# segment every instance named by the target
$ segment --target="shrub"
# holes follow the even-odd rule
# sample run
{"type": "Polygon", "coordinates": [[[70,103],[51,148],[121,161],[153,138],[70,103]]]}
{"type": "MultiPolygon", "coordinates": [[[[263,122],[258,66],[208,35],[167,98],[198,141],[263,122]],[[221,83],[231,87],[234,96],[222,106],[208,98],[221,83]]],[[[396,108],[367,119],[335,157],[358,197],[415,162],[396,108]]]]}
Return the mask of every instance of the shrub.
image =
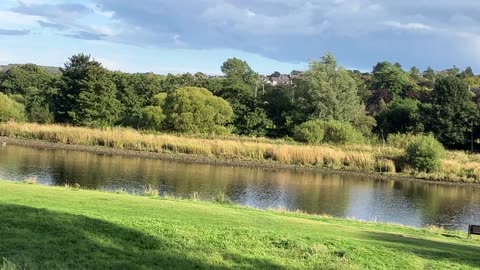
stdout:
{"type": "Polygon", "coordinates": [[[0,93],[0,122],[6,122],[12,120],[22,122],[26,120],[25,113],[25,109],[24,105],[17,102],[6,95],[2,93],[0,93]]]}
{"type": "Polygon", "coordinates": [[[325,133],[323,141],[327,143],[340,144],[349,144],[360,143],[364,142],[364,138],[362,134],[358,131],[349,123],[332,120],[323,122],[323,128],[325,133]]]}
{"type": "Polygon", "coordinates": [[[334,120],[324,121],[314,120],[310,120],[296,127],[294,131],[294,136],[295,140],[312,144],[326,143],[339,144],[347,144],[360,143],[364,142],[364,138],[362,133],[355,129],[351,124],[334,120]]]}
{"type": "Polygon", "coordinates": [[[319,144],[323,141],[324,135],[324,131],[322,127],[322,123],[320,121],[316,120],[311,120],[298,125],[294,130],[294,138],[296,141],[303,142],[311,144],[319,144]]]}
{"type": "Polygon", "coordinates": [[[443,157],[445,150],[442,144],[438,141],[431,135],[427,136],[423,135],[419,135],[410,143],[408,145],[406,149],[406,157],[407,163],[418,171],[427,172],[431,172],[439,170],[441,166],[441,158],[443,157]]]}

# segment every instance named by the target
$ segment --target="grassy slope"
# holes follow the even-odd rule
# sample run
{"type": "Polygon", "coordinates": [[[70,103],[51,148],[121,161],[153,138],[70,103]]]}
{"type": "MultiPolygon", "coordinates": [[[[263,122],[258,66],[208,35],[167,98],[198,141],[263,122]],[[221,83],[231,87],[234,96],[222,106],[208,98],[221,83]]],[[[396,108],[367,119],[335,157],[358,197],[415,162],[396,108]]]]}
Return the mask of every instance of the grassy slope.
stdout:
{"type": "Polygon", "coordinates": [[[472,269],[480,266],[480,242],[475,240],[465,240],[461,233],[438,234],[431,231],[391,225],[365,223],[287,213],[278,213],[210,203],[159,199],[101,192],[22,184],[0,181],[0,256],[31,269],[184,269],[342,269],[472,269]]]}

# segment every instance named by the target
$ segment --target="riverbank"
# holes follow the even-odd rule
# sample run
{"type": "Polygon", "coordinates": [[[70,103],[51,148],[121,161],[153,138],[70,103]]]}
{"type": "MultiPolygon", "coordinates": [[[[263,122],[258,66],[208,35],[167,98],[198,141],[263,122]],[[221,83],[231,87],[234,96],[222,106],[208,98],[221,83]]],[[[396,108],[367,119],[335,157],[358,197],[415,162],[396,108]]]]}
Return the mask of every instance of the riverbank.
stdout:
{"type": "Polygon", "coordinates": [[[18,266],[23,266],[27,269],[234,269],[472,269],[480,267],[480,240],[466,240],[466,233],[445,231],[438,229],[417,229],[395,225],[371,223],[286,212],[264,211],[236,206],[196,201],[164,199],[57,187],[52,187],[0,181],[0,256],[18,266]]]}
{"type": "Polygon", "coordinates": [[[110,155],[120,155],[188,162],[234,166],[272,168],[276,169],[313,170],[346,174],[366,175],[379,178],[419,180],[437,182],[463,184],[480,183],[480,155],[472,155],[456,151],[449,151],[445,160],[441,171],[436,173],[417,173],[404,164],[403,149],[385,145],[350,145],[342,146],[320,145],[303,145],[285,141],[244,137],[220,138],[203,138],[162,134],[147,134],[132,129],[116,128],[104,130],[54,125],[44,125],[21,123],[0,123],[0,142],[18,145],[52,149],[60,149],[91,152],[110,155]]]}

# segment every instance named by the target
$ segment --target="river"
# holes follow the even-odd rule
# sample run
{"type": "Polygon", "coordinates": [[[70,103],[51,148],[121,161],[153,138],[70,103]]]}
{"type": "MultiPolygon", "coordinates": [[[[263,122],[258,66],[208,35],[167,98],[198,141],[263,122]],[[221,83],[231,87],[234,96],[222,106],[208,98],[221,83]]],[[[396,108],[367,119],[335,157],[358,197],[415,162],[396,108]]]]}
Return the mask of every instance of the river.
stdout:
{"type": "Polygon", "coordinates": [[[86,188],[115,190],[124,189],[133,193],[143,192],[143,187],[149,184],[159,189],[161,194],[188,197],[197,192],[200,199],[210,200],[223,191],[234,203],[260,208],[275,208],[291,210],[299,210],[310,213],[352,218],[370,221],[388,222],[420,227],[431,225],[442,226],[449,229],[458,229],[465,230],[468,224],[480,224],[480,186],[459,186],[408,181],[380,180],[364,176],[339,175],[306,171],[278,170],[183,163],[141,158],[103,155],[91,153],[60,150],[47,150],[10,145],[5,147],[0,147],[0,179],[6,179],[20,181],[30,177],[36,177],[40,183],[48,185],[62,185],[66,183],[77,183],[86,188]]]}

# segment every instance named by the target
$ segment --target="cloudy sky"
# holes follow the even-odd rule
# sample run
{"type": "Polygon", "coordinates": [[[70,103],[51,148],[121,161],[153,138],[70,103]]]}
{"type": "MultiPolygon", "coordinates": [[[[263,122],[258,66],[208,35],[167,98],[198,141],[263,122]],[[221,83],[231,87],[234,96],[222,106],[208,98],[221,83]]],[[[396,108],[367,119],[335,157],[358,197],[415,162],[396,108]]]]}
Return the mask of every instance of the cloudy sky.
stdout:
{"type": "Polygon", "coordinates": [[[293,69],[304,69],[310,60],[319,58],[328,51],[332,52],[344,67],[370,71],[376,62],[385,60],[401,63],[406,69],[415,66],[423,69],[430,65],[436,69],[471,66],[480,73],[480,23],[477,19],[480,12],[480,0],[309,0],[89,0],[0,0],[0,64],[31,62],[46,65],[62,65],[70,55],[81,52],[90,54],[110,69],[137,72],[151,71],[159,73],[173,73],[202,71],[212,74],[220,73],[219,67],[225,59],[232,57],[244,58],[259,73],[269,73],[273,71],[289,72],[293,69]]]}

